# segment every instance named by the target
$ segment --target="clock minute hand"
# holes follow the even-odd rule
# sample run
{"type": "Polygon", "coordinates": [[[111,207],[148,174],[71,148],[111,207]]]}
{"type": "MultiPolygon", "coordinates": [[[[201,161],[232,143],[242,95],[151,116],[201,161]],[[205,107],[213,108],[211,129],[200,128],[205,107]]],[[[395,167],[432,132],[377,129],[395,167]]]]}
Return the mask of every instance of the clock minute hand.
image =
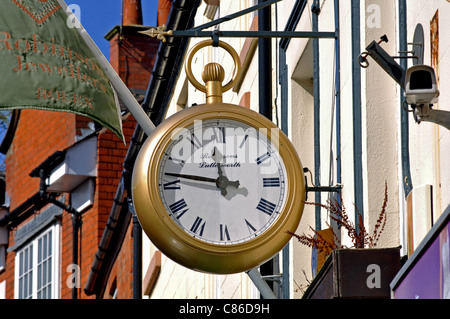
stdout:
{"type": "Polygon", "coordinates": [[[202,176],[192,175],[183,174],[169,173],[165,173],[165,175],[176,177],[177,177],[194,180],[207,182],[216,183],[216,179],[202,176]]]}
{"type": "MultiPolygon", "coordinates": [[[[208,182],[214,183],[218,184],[218,179],[210,178],[202,176],[192,175],[183,174],[171,173],[165,173],[165,175],[176,177],[184,178],[194,180],[208,182]]],[[[226,184],[225,187],[229,185],[230,185],[237,188],[239,187],[239,181],[229,181],[224,175],[221,179],[222,184],[226,184]]]]}
{"type": "Polygon", "coordinates": [[[226,189],[226,187],[231,186],[238,188],[239,186],[239,181],[230,181],[224,176],[215,179],[202,176],[192,175],[173,173],[165,173],[165,175],[174,177],[178,177],[188,179],[199,181],[214,183],[215,183],[217,187],[221,190],[222,195],[226,195],[227,194],[226,189]]]}

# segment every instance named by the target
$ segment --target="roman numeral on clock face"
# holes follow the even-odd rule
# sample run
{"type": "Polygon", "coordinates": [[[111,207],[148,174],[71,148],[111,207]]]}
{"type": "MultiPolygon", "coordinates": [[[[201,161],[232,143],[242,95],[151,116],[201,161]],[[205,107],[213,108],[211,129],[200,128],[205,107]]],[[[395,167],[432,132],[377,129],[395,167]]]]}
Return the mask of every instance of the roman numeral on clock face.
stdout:
{"type": "Polygon", "coordinates": [[[274,213],[276,206],[277,205],[273,203],[262,198],[256,208],[262,212],[266,214],[271,215],[274,213]]]}
{"type": "Polygon", "coordinates": [[[227,225],[220,224],[220,241],[225,241],[223,240],[231,241],[229,233],[227,226],[227,225]]]}
{"type": "Polygon", "coordinates": [[[180,183],[180,180],[175,180],[177,181],[170,182],[163,184],[164,191],[165,190],[177,190],[182,189],[179,187],[181,186],[177,184],[180,183]]]}
{"type": "Polygon", "coordinates": [[[173,215],[178,219],[184,215],[188,210],[188,208],[182,211],[182,209],[187,207],[187,204],[186,204],[184,199],[182,199],[178,201],[169,206],[170,210],[171,210],[173,215]]]}
{"type": "Polygon", "coordinates": [[[271,156],[272,155],[268,152],[264,154],[256,159],[256,163],[259,165],[270,158],[271,156]]]}
{"type": "Polygon", "coordinates": [[[199,217],[197,217],[192,226],[190,230],[192,232],[199,235],[199,236],[203,236],[203,232],[205,227],[206,222],[201,218],[199,217]]]}
{"type": "Polygon", "coordinates": [[[203,146],[201,142],[197,137],[195,133],[192,133],[189,139],[194,148],[194,150],[196,150],[202,147],[203,146]]]}
{"type": "Polygon", "coordinates": [[[248,229],[248,230],[250,233],[251,234],[257,231],[257,230],[246,218],[245,221],[246,225],[248,229]]]}
{"type": "Polygon", "coordinates": [[[214,132],[214,137],[216,142],[219,143],[224,143],[226,142],[225,127],[215,127],[213,128],[214,132]]]}
{"type": "Polygon", "coordinates": [[[242,148],[247,140],[248,140],[249,136],[248,134],[246,135],[245,135],[239,147],[239,148],[243,149],[242,148]]]}
{"type": "Polygon", "coordinates": [[[263,178],[263,187],[280,187],[280,178],[278,177],[276,178],[263,178]]]}
{"type": "Polygon", "coordinates": [[[175,163],[177,163],[181,165],[183,168],[185,164],[185,161],[180,159],[169,157],[168,158],[168,159],[175,163]]]}

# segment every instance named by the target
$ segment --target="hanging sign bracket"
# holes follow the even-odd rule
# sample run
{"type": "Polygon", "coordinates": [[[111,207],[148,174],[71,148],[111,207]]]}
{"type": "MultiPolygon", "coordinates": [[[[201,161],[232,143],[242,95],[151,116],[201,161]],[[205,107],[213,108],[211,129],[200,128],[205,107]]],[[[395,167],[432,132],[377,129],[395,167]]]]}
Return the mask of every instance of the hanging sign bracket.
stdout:
{"type": "Polygon", "coordinates": [[[226,16],[193,28],[189,30],[170,30],[166,31],[166,26],[164,25],[144,31],[138,32],[153,37],[165,42],[167,37],[208,37],[213,38],[217,36],[231,38],[235,37],[246,38],[325,38],[334,39],[339,36],[336,32],[289,31],[221,31],[217,30],[213,31],[201,31],[203,30],[218,25],[223,22],[229,21],[240,16],[262,9],[267,6],[271,5],[282,0],[269,0],[238,12],[226,16]]]}

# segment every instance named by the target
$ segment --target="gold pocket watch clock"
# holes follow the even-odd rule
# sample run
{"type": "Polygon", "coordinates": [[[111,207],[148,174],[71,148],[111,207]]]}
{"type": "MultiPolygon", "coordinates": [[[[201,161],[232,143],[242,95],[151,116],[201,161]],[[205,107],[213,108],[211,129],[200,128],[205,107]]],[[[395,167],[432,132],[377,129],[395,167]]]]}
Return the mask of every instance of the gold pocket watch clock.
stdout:
{"type": "Polygon", "coordinates": [[[224,70],[218,63],[207,64],[201,76],[207,85],[200,84],[194,77],[190,66],[194,55],[199,49],[212,44],[212,40],[205,40],[194,46],[187,57],[186,72],[191,83],[206,94],[207,103],[191,107],[175,114],[158,126],[145,142],[137,158],[132,177],[132,187],[135,210],[144,231],[151,241],[167,256],[183,266],[208,273],[225,274],[247,271],[270,259],[286,245],[291,237],[286,231],[295,232],[302,214],[305,196],[305,188],[302,165],[292,144],[273,122],[251,110],[237,105],[222,103],[222,93],[234,85],[240,69],[238,54],[227,44],[219,41],[219,46],[230,52],[236,67],[235,77],[223,87],[224,70]]]}

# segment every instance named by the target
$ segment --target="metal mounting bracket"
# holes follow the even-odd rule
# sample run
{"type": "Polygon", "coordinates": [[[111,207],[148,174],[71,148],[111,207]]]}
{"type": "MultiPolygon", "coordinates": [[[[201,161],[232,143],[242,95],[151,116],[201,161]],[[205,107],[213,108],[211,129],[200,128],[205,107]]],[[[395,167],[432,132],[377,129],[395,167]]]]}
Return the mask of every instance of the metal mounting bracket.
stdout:
{"type": "MultiPolygon", "coordinates": [[[[317,186],[313,184],[313,186],[312,187],[308,186],[308,183],[306,175],[305,178],[306,192],[306,196],[305,200],[307,200],[307,196],[309,192],[332,192],[339,193],[342,189],[342,185],[330,186],[317,186]]],[[[313,179],[312,176],[312,172],[306,167],[303,169],[304,173],[305,173],[309,172],[311,176],[311,183],[313,179]]]]}
{"type": "Polygon", "coordinates": [[[432,106],[427,104],[425,105],[411,105],[414,113],[414,118],[419,125],[421,121],[427,122],[431,122],[442,126],[449,130],[450,130],[450,112],[442,110],[435,110],[430,107],[432,106]]]}
{"type": "Polygon", "coordinates": [[[406,70],[397,63],[394,59],[413,59],[413,64],[423,64],[423,29],[420,24],[416,27],[413,42],[407,44],[414,46],[411,51],[399,51],[400,56],[391,56],[379,45],[383,42],[388,42],[387,36],[383,35],[378,42],[373,40],[366,48],[366,51],[362,53],[359,57],[360,66],[363,68],[367,68],[369,64],[366,57],[370,56],[404,89],[406,70]]]}
{"type": "Polygon", "coordinates": [[[270,281],[275,282],[282,283],[283,279],[282,281],[283,277],[282,274],[277,274],[273,275],[269,275],[263,276],[261,277],[266,281],[270,281]]]}
{"type": "Polygon", "coordinates": [[[335,32],[321,32],[299,31],[201,31],[203,30],[217,25],[223,22],[229,21],[233,19],[260,9],[273,4],[282,0],[269,0],[264,2],[243,10],[193,28],[189,30],[171,30],[165,31],[166,27],[164,25],[144,31],[139,31],[139,33],[154,37],[165,42],[167,37],[209,37],[213,38],[218,36],[230,38],[236,37],[251,38],[321,38],[336,39],[339,35],[335,32]]]}
{"type": "Polygon", "coordinates": [[[366,47],[366,51],[362,53],[359,58],[359,63],[362,68],[366,68],[370,65],[367,60],[367,56],[371,56],[396,82],[402,87],[404,87],[404,83],[406,72],[406,70],[397,63],[380,45],[381,42],[388,42],[387,36],[383,35],[379,41],[373,41],[366,47]]]}
{"type": "Polygon", "coordinates": [[[342,188],[342,185],[338,185],[336,186],[316,186],[311,187],[307,186],[306,189],[307,192],[340,192],[342,188]]]}
{"type": "Polygon", "coordinates": [[[166,36],[175,37],[208,37],[212,38],[218,35],[221,37],[232,38],[236,37],[243,38],[319,38],[334,39],[337,37],[336,32],[329,32],[321,31],[323,32],[303,31],[215,31],[210,31],[184,30],[173,30],[165,31],[165,27],[162,26],[157,28],[152,28],[145,31],[139,31],[139,33],[147,35],[151,37],[156,37],[164,42],[166,41],[166,36]]]}

